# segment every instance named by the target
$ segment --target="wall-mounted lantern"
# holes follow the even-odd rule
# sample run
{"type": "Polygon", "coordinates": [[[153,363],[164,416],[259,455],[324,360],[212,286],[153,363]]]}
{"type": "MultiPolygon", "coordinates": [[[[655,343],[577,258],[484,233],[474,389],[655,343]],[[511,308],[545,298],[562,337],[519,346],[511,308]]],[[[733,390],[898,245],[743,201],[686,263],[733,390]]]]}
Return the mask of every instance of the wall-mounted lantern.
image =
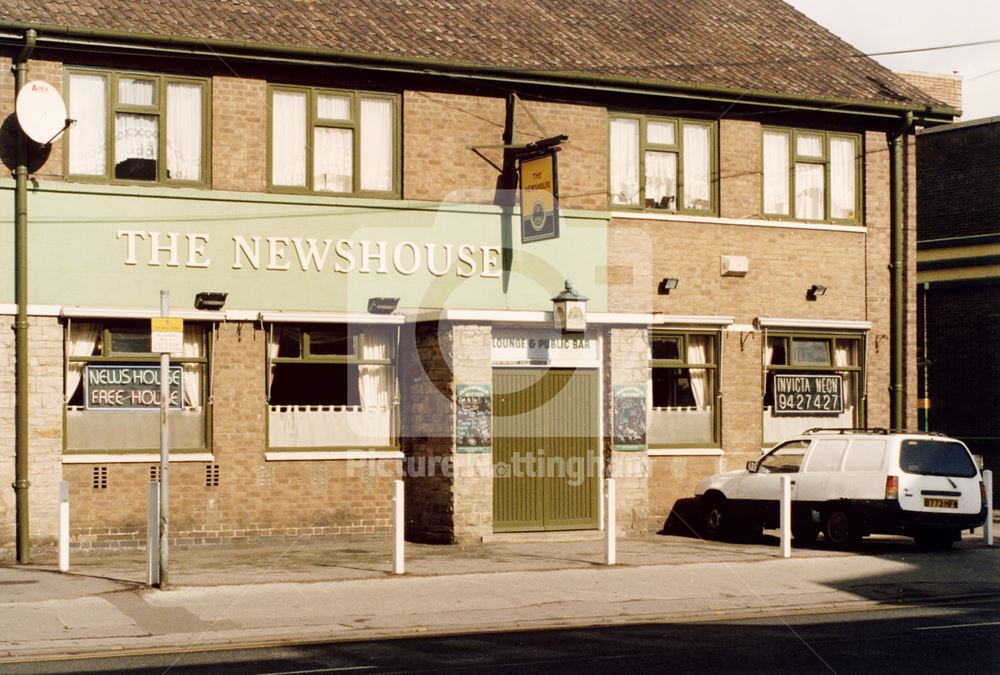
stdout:
{"type": "Polygon", "coordinates": [[[586,304],[588,298],[573,289],[571,280],[566,279],[564,290],[552,299],[553,305],[553,323],[555,328],[564,332],[584,332],[587,326],[586,313],[586,304]]]}

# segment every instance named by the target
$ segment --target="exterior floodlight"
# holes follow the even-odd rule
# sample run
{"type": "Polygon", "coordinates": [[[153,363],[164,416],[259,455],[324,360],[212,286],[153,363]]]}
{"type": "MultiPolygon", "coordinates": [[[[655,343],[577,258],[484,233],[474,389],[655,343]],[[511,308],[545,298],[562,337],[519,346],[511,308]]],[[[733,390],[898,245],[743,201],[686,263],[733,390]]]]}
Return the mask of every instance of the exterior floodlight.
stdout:
{"type": "Polygon", "coordinates": [[[368,302],[367,309],[368,313],[377,314],[392,314],[396,309],[399,302],[399,298],[387,297],[371,297],[368,302]]]}
{"type": "Polygon", "coordinates": [[[815,301],[819,297],[825,294],[827,290],[827,287],[822,285],[814,284],[807,291],[806,296],[807,300],[811,301],[815,301]]]}
{"type": "Polygon", "coordinates": [[[194,305],[196,309],[200,310],[219,311],[223,309],[228,295],[226,292],[200,292],[196,294],[194,305]]]}
{"type": "Polygon", "coordinates": [[[657,288],[659,295],[669,295],[670,291],[676,288],[678,284],[678,278],[664,278],[659,283],[657,288]]]}

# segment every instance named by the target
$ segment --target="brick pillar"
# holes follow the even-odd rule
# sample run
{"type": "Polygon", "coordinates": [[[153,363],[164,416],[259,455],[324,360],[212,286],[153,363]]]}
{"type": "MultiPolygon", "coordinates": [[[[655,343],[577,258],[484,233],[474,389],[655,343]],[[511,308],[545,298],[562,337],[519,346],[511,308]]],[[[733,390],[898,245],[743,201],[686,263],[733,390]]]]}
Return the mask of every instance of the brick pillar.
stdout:
{"type": "MultiPolygon", "coordinates": [[[[487,451],[473,454],[459,453],[455,457],[454,502],[454,532],[456,541],[479,541],[493,532],[493,493],[492,454],[487,451]]],[[[492,385],[491,344],[492,330],[489,325],[461,325],[453,327],[454,367],[455,384],[492,385]]]]}
{"type": "Polygon", "coordinates": [[[617,503],[616,513],[619,532],[636,534],[647,531],[649,514],[648,480],[649,476],[649,458],[645,447],[638,451],[619,451],[614,444],[614,399],[616,387],[627,385],[638,387],[643,391],[647,391],[649,378],[649,351],[648,332],[646,328],[613,328],[608,331],[604,342],[605,384],[604,400],[605,404],[605,448],[606,474],[616,479],[617,503]]]}
{"type": "Polygon", "coordinates": [[[455,540],[453,491],[454,487],[454,374],[452,370],[452,336],[450,323],[422,322],[412,326],[406,326],[401,333],[399,363],[401,398],[402,448],[406,456],[403,473],[406,484],[406,535],[409,540],[432,543],[451,543],[455,540]]]}

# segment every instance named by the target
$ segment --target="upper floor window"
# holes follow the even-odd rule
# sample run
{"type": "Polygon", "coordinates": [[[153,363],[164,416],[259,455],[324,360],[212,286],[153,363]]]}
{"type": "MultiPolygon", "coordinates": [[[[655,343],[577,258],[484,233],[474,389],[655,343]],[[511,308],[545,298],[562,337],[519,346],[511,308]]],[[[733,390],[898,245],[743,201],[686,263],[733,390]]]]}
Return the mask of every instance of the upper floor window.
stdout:
{"type": "Polygon", "coordinates": [[[636,207],[674,212],[711,214],[716,211],[712,179],[715,136],[715,124],[678,119],[635,116],[618,116],[611,119],[610,136],[610,203],[615,206],[636,207]]]}
{"type": "Polygon", "coordinates": [[[398,97],[372,93],[296,88],[275,88],[271,90],[271,124],[270,185],[276,188],[293,188],[343,194],[369,194],[383,196],[398,194],[398,117],[398,97]]]}
{"type": "Polygon", "coordinates": [[[861,140],[859,135],[772,128],[764,130],[763,139],[764,188],[763,205],[764,215],[815,221],[840,221],[854,223],[860,222],[860,180],[861,140]]]}
{"type": "Polygon", "coordinates": [[[68,75],[69,115],[75,122],[68,133],[68,175],[118,181],[169,182],[203,184],[208,182],[207,102],[209,87],[206,80],[146,74],[132,74],[79,71],[68,75]]]}

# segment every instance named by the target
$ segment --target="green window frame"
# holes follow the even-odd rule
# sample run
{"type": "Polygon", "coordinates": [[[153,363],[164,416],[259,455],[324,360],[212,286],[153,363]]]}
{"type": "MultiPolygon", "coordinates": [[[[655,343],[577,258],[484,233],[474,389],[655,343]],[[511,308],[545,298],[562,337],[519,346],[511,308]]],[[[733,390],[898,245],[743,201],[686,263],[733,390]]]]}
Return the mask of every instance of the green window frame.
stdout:
{"type": "Polygon", "coordinates": [[[271,85],[268,94],[268,189],[277,192],[302,192],[377,198],[398,198],[401,193],[401,100],[398,94],[379,92],[271,85]]]}
{"type": "Polygon", "coordinates": [[[69,180],[123,184],[163,184],[191,187],[207,187],[210,181],[211,133],[211,84],[209,79],[142,72],[123,72],[69,68],[64,78],[70,117],[75,120],[65,137],[64,173],[69,180]]]}
{"type": "Polygon", "coordinates": [[[300,324],[271,323],[268,330],[266,399],[268,408],[267,449],[282,451],[319,451],[385,448],[399,449],[399,399],[395,355],[398,336],[395,325],[361,325],[342,323],[300,324]]]}
{"type": "Polygon", "coordinates": [[[669,117],[623,114],[613,114],[609,121],[609,206],[616,209],[654,210],[661,212],[710,216],[718,214],[717,127],[716,122],[669,117]]]}
{"type": "Polygon", "coordinates": [[[762,133],[762,213],[767,218],[855,225],[862,224],[863,184],[863,143],[861,134],[802,129],[773,127],[764,127],[762,133]]]}
{"type": "MultiPolygon", "coordinates": [[[[120,319],[105,320],[67,319],[65,327],[66,352],[63,449],[66,454],[87,454],[95,452],[126,455],[159,451],[159,407],[140,410],[86,410],[83,403],[84,381],[87,365],[159,366],[160,354],[151,352],[151,327],[149,321],[120,319]],[[141,428],[142,444],[133,442],[137,437],[136,428],[141,428]],[[108,439],[105,445],[97,446],[95,437],[108,439]]],[[[171,452],[204,452],[212,446],[212,406],[211,349],[213,334],[211,324],[200,322],[185,322],[184,350],[194,355],[172,355],[170,361],[171,367],[180,366],[183,372],[185,397],[181,410],[170,410],[171,452]]]]}
{"type": "MultiPolygon", "coordinates": [[[[863,427],[865,423],[865,338],[859,335],[828,334],[801,332],[766,332],[764,342],[765,346],[762,408],[765,420],[765,444],[772,443],[781,438],[768,438],[768,419],[774,419],[774,414],[767,414],[774,402],[774,374],[841,374],[844,378],[845,407],[853,407],[854,411],[850,426],[863,427]]],[[[833,425],[824,422],[824,417],[812,416],[795,417],[789,419],[802,421],[802,429],[833,425]]],[[[778,431],[777,436],[784,436],[784,432],[778,431]]]]}
{"type": "Polygon", "coordinates": [[[719,447],[721,426],[721,370],[719,366],[720,334],[716,331],[654,330],[650,335],[650,423],[647,435],[648,445],[652,448],[695,447],[719,447]]]}

